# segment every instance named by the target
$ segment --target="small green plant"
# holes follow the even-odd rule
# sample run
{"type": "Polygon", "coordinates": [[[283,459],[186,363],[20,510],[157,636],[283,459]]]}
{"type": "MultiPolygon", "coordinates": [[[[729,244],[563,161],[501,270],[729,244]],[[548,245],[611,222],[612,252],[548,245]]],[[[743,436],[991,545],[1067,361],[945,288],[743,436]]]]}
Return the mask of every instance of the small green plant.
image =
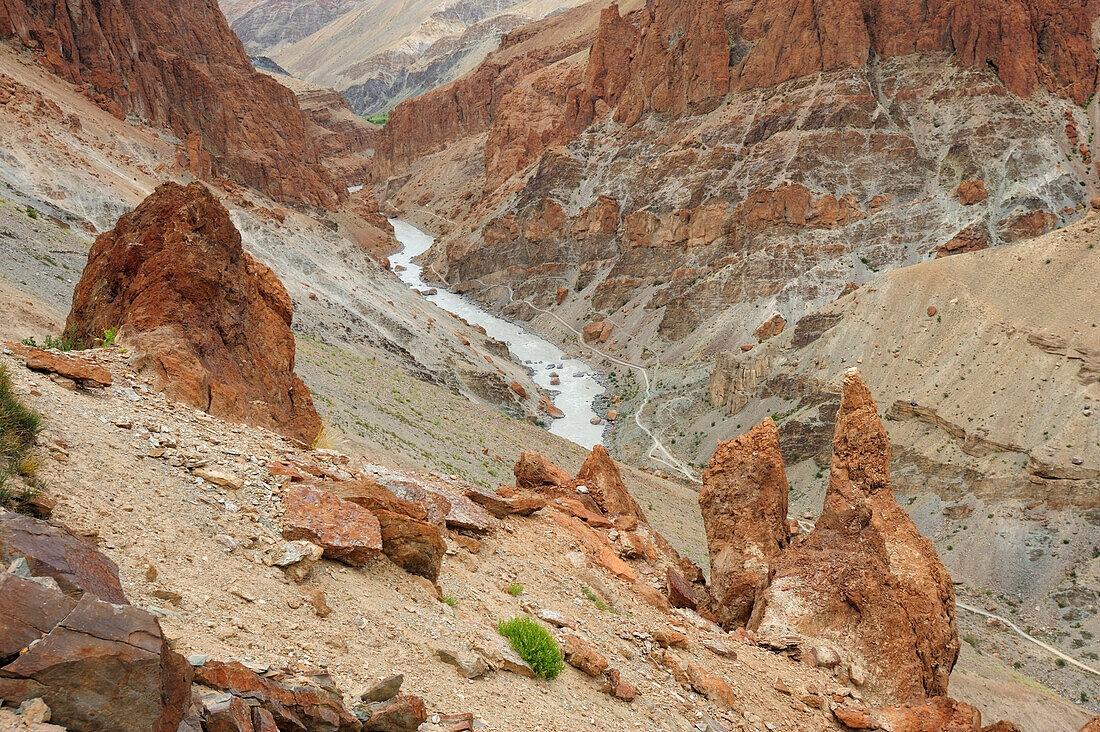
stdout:
{"type": "Polygon", "coordinates": [[[500,621],[497,628],[499,633],[509,640],[510,645],[528,664],[537,675],[547,679],[552,679],[558,676],[564,666],[562,653],[558,644],[548,631],[528,617],[514,617],[506,621],[500,621]]]}
{"type": "Polygon", "coordinates": [[[457,606],[458,600],[454,596],[450,595],[443,595],[441,599],[444,603],[453,608],[457,606]]]}
{"type": "Polygon", "coordinates": [[[380,126],[384,126],[388,121],[388,113],[383,113],[381,114],[369,115],[364,118],[372,124],[380,126]]]}
{"type": "Polygon", "coordinates": [[[1061,658],[1057,658],[1055,662],[1058,667],[1061,668],[1065,667],[1066,663],[1065,659],[1061,658]]]}
{"type": "Polygon", "coordinates": [[[978,638],[971,634],[967,634],[962,638],[965,642],[972,646],[972,648],[980,654],[981,652],[980,646],[980,642],[978,638]]]}
{"type": "Polygon", "coordinates": [[[38,213],[36,209],[28,205],[25,210],[27,216],[32,219],[37,219],[38,213]]]}
{"type": "Polygon", "coordinates": [[[103,341],[102,345],[105,347],[113,346],[115,344],[115,340],[117,333],[117,329],[113,328],[106,328],[103,333],[103,341]]]}
{"type": "Polygon", "coordinates": [[[518,583],[512,583],[507,587],[507,592],[514,597],[518,597],[524,590],[523,585],[518,583]]]}
{"type": "Polygon", "coordinates": [[[593,602],[597,607],[601,611],[616,613],[618,612],[615,608],[608,605],[602,600],[588,587],[583,587],[582,592],[586,598],[593,602]]]}
{"type": "Polygon", "coordinates": [[[32,478],[38,463],[29,456],[42,426],[40,414],[24,406],[14,393],[10,375],[5,365],[0,365],[0,505],[29,498],[38,490],[32,478]],[[7,486],[8,481],[17,474],[31,479],[28,487],[17,492],[7,486]]]}

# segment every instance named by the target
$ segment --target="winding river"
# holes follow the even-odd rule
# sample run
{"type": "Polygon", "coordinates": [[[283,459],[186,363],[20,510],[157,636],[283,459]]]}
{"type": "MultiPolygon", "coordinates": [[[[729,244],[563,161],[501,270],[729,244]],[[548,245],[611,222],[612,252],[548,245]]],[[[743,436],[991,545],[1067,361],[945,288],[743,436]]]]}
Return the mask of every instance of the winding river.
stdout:
{"type": "Polygon", "coordinates": [[[602,442],[604,426],[590,424],[595,415],[594,400],[605,391],[592,367],[582,360],[567,357],[560,348],[514,323],[491,314],[471,299],[446,290],[422,279],[422,268],[412,260],[428,250],[435,238],[404,221],[390,218],[397,240],[404,248],[389,257],[392,266],[402,265],[405,269],[394,272],[410,287],[422,291],[436,288],[436,294],[425,296],[439,307],[471,323],[484,327],[488,335],[506,344],[514,356],[531,370],[534,382],[551,394],[553,403],[566,414],[563,418],[553,420],[548,417],[549,431],[589,449],[602,442]],[[560,384],[550,385],[553,374],[559,375],[560,384]]]}

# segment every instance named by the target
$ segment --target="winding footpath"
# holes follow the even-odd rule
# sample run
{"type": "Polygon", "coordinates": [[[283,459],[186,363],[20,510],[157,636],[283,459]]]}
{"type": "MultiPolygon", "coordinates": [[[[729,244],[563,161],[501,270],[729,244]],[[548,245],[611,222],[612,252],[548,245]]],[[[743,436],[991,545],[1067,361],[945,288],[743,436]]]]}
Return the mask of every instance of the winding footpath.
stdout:
{"type": "Polygon", "coordinates": [[[956,606],[973,613],[1002,622],[1018,635],[1035,645],[1079,669],[1096,676],[1100,676],[1100,671],[1089,666],[1067,655],[1055,648],[1031,636],[1008,619],[956,600],[956,606]]]}

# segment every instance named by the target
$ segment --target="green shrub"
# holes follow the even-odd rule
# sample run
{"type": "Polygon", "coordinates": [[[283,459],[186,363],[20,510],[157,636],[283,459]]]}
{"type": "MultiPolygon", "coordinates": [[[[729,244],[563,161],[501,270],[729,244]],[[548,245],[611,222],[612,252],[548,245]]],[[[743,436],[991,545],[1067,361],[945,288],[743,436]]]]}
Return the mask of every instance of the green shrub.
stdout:
{"type": "Polygon", "coordinates": [[[538,676],[548,679],[554,679],[564,667],[562,653],[558,644],[549,632],[528,617],[514,617],[508,621],[500,621],[497,629],[500,634],[508,639],[511,646],[530,666],[538,676]]]}
{"type": "Polygon", "coordinates": [[[104,330],[103,339],[103,346],[107,347],[115,345],[115,340],[117,333],[117,329],[113,328],[108,328],[104,330]]]}
{"type": "Polygon", "coordinates": [[[516,583],[511,583],[507,589],[507,592],[514,597],[518,597],[521,593],[522,595],[524,589],[522,584],[516,583]]]}
{"type": "Polygon", "coordinates": [[[453,596],[449,595],[443,595],[441,599],[444,603],[451,607],[456,607],[458,603],[457,599],[453,596]]]}
{"type": "Polygon", "coordinates": [[[6,487],[8,480],[16,474],[32,475],[35,465],[29,454],[41,429],[41,418],[39,414],[23,405],[14,393],[10,376],[5,365],[0,365],[0,503],[7,503],[17,497],[13,491],[6,487]]]}

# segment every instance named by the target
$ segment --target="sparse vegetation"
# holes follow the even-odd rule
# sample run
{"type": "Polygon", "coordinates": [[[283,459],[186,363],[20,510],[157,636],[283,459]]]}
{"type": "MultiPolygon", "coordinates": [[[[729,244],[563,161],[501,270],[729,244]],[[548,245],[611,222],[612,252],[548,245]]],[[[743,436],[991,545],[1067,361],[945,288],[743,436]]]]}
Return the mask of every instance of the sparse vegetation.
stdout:
{"type": "Polygon", "coordinates": [[[497,629],[500,634],[509,640],[511,646],[531,667],[537,675],[547,679],[555,679],[564,667],[562,652],[558,644],[548,631],[528,617],[514,617],[509,620],[499,622],[497,629]]]}
{"type": "Polygon", "coordinates": [[[977,651],[980,655],[981,651],[980,646],[980,642],[978,638],[971,634],[968,634],[963,637],[964,641],[977,651]]]}
{"type": "Polygon", "coordinates": [[[388,121],[388,113],[378,114],[365,116],[365,119],[372,124],[380,126],[384,126],[388,121]]]}
{"type": "Polygon", "coordinates": [[[0,365],[0,505],[6,505],[29,499],[38,489],[33,477],[38,463],[29,455],[41,428],[41,418],[38,413],[22,404],[14,392],[10,375],[4,365],[0,365]],[[28,487],[16,489],[9,486],[9,481],[17,474],[29,479],[28,487]]]}
{"type": "Polygon", "coordinates": [[[521,593],[522,595],[524,589],[522,584],[516,583],[512,583],[507,587],[507,592],[514,597],[518,597],[521,593]]]}
{"type": "Polygon", "coordinates": [[[612,607],[608,605],[602,600],[588,587],[582,588],[582,592],[586,598],[593,602],[601,611],[616,613],[617,611],[612,607]]]}
{"type": "Polygon", "coordinates": [[[458,600],[454,596],[450,595],[443,595],[441,598],[442,602],[453,608],[457,606],[458,600]]]}

